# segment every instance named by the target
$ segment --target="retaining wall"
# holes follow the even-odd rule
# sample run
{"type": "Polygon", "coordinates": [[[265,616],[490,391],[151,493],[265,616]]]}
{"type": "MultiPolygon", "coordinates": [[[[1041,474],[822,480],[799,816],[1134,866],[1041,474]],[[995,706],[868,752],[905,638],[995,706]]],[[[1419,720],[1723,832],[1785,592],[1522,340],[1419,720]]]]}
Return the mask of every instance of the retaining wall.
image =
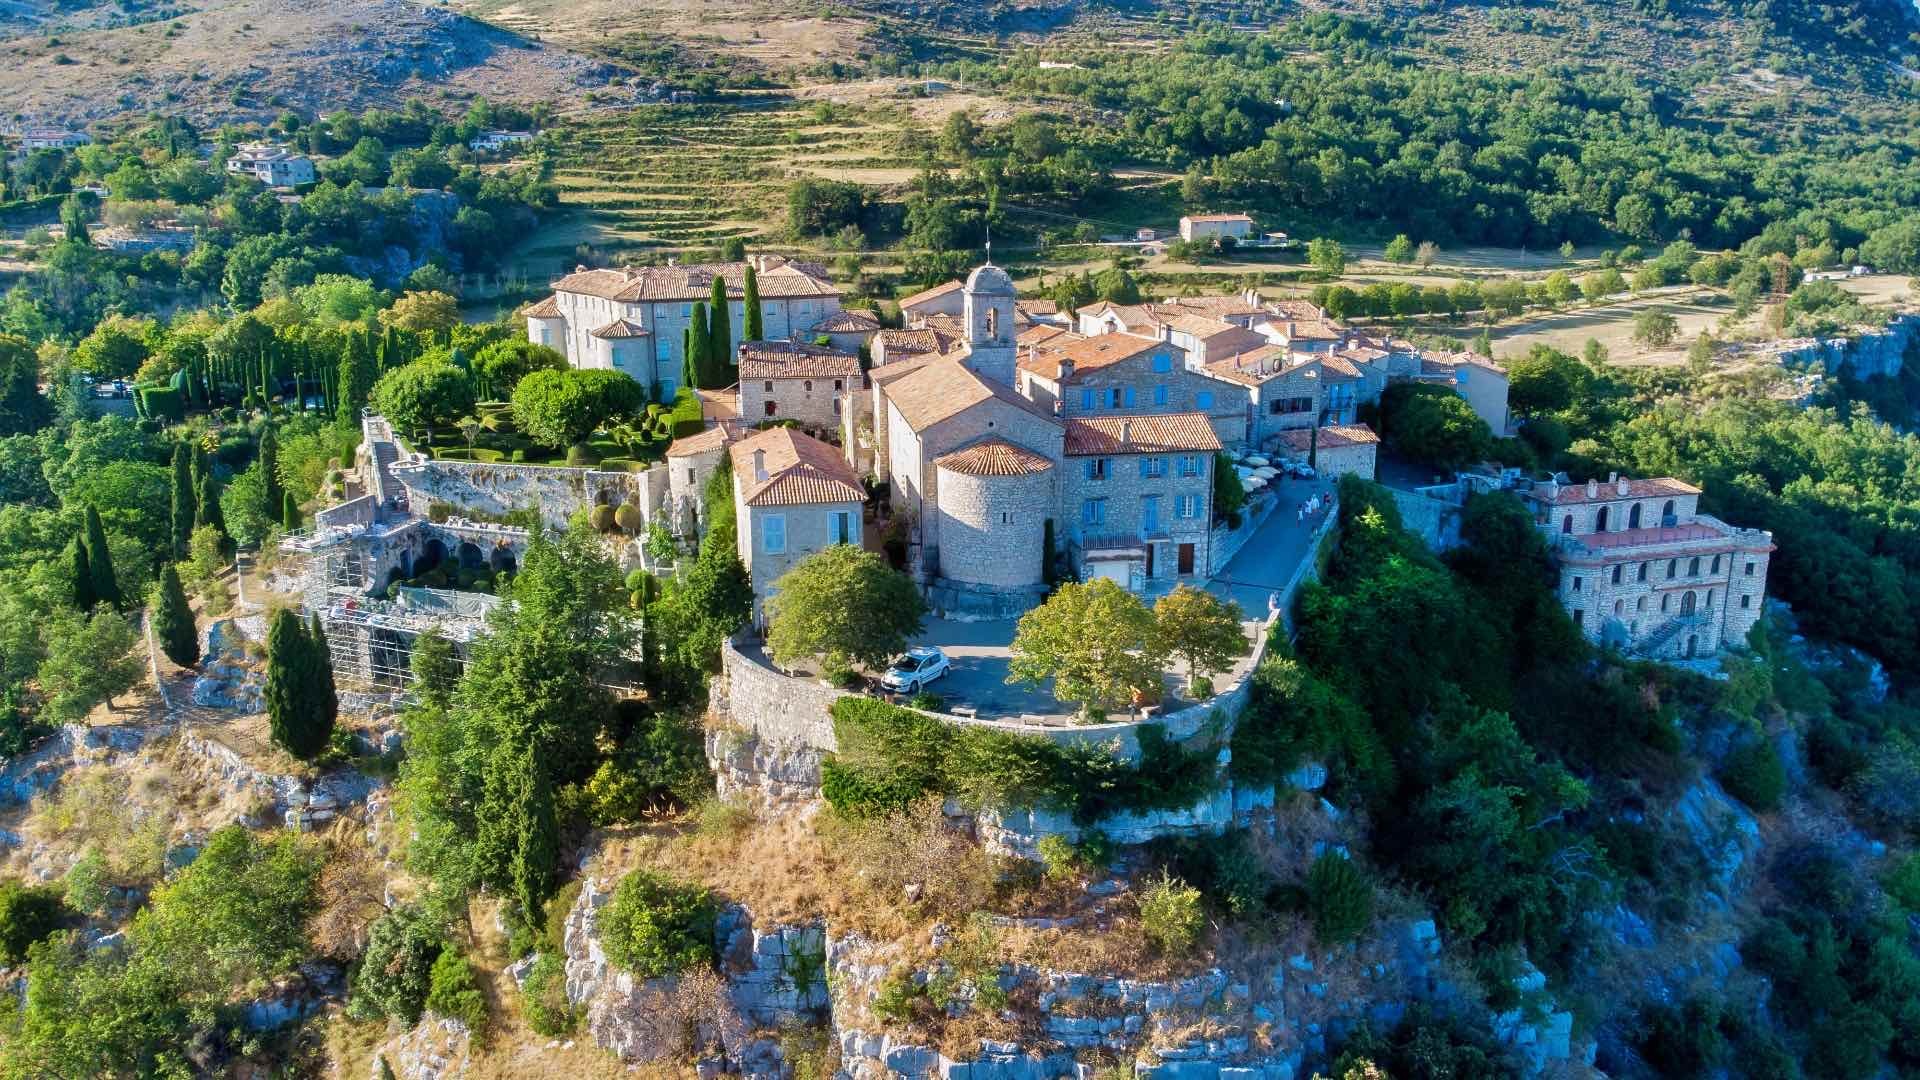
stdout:
{"type": "Polygon", "coordinates": [[[424,459],[417,456],[391,467],[392,475],[407,488],[415,509],[423,514],[431,501],[450,503],[456,510],[501,515],[521,508],[534,508],[546,526],[563,530],[574,512],[602,504],[617,506],[625,502],[639,506],[650,523],[660,514],[668,494],[668,473],[665,465],[656,465],[643,473],[600,471],[596,469],[424,459]]]}

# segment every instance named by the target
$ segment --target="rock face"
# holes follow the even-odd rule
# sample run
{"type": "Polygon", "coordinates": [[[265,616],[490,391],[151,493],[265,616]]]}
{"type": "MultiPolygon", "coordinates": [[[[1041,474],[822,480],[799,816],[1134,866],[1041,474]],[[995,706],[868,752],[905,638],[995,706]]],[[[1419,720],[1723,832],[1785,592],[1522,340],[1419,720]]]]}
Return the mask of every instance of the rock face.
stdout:
{"type": "Polygon", "coordinates": [[[194,681],[192,697],[196,705],[251,714],[263,711],[265,678],[263,666],[249,661],[244,652],[245,639],[231,619],[222,619],[209,626],[205,661],[200,676],[194,681]]]}
{"type": "Polygon", "coordinates": [[[741,799],[761,810],[811,813],[818,808],[822,753],[802,743],[767,740],[750,733],[727,730],[709,730],[704,737],[708,762],[715,776],[717,794],[724,799],[741,799]]]}
{"type": "Polygon", "coordinates": [[[171,732],[171,725],[122,725],[90,727],[76,724],[62,727],[26,754],[7,763],[0,775],[0,806],[29,803],[35,796],[53,789],[69,770],[85,766],[109,764],[122,755],[137,751],[152,739],[171,732]]]}
{"type": "Polygon", "coordinates": [[[570,1001],[583,1008],[587,1033],[595,1042],[629,1063],[655,1062],[683,1056],[691,1049],[714,1054],[703,1068],[779,1080],[783,1069],[778,1042],[752,1035],[796,1023],[816,1024],[828,1015],[826,932],[823,925],[758,926],[748,910],[735,904],[722,910],[715,924],[716,945],[722,962],[720,986],[698,985],[696,978],[640,980],[610,964],[600,941],[599,913],[613,896],[614,881],[589,876],[564,924],[566,988],[570,1001]]]}
{"type": "Polygon", "coordinates": [[[374,1059],[369,1080],[381,1080],[380,1062],[383,1058],[398,1080],[452,1080],[467,1074],[471,1034],[462,1022],[450,1019],[430,1017],[381,1046],[374,1059]]]}
{"type": "Polygon", "coordinates": [[[1903,315],[1892,320],[1885,329],[1844,338],[1810,340],[1782,351],[1779,356],[1782,363],[1791,367],[1807,367],[1820,362],[1830,373],[1845,369],[1858,378],[1897,375],[1904,364],[1909,347],[1920,339],[1920,315],[1903,315]]]}

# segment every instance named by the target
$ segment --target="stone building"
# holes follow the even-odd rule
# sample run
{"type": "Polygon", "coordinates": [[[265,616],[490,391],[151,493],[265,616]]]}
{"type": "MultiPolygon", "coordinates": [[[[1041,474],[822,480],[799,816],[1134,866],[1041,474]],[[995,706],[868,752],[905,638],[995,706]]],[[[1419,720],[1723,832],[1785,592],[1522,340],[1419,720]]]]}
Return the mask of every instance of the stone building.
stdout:
{"type": "Polygon", "coordinates": [[[1277,445],[1290,459],[1303,464],[1311,464],[1320,476],[1330,479],[1352,474],[1367,480],[1375,479],[1379,438],[1371,428],[1363,424],[1326,426],[1317,429],[1294,429],[1282,433],[1277,445]]]}
{"type": "Polygon", "coordinates": [[[229,174],[249,176],[271,187],[291,187],[313,183],[316,178],[316,170],[311,158],[278,145],[263,143],[242,145],[225,163],[225,169],[229,174]]]}
{"type": "Polygon", "coordinates": [[[860,308],[844,308],[827,315],[808,328],[806,340],[817,343],[820,337],[826,338],[830,347],[857,356],[881,329],[881,324],[872,311],[860,308]]]}
{"type": "Polygon", "coordinates": [[[1245,213],[1207,214],[1183,216],[1179,223],[1181,239],[1190,242],[1209,239],[1228,238],[1235,240],[1245,240],[1252,236],[1254,225],[1253,219],[1245,213]]]}
{"type": "Polygon", "coordinates": [[[1549,539],[1559,566],[1558,597],[1587,638],[1647,657],[1681,660],[1710,657],[1725,647],[1742,645],[1763,610],[1768,563],[1774,545],[1769,532],[1736,527],[1697,511],[1700,489],[1673,478],[1634,480],[1616,475],[1578,485],[1549,480],[1521,492],[1549,539]]]}
{"type": "Polygon", "coordinates": [[[751,578],[754,592],[754,623],[765,625],[765,601],[774,591],[779,578],[809,555],[837,543],[862,544],[865,491],[837,448],[788,427],[765,430],[733,443],[729,449],[733,476],[738,553],[751,578]]]}
{"type": "Polygon", "coordinates": [[[1183,348],[1169,342],[1116,334],[1086,337],[1050,326],[1022,333],[1023,348],[1017,374],[1017,389],[1028,398],[1053,409],[1062,417],[1160,414],[1197,411],[1208,414],[1223,442],[1237,444],[1245,441],[1245,415],[1230,401],[1222,401],[1212,381],[1187,369],[1183,348]]]}
{"type": "Polygon", "coordinates": [[[1207,573],[1211,558],[1212,472],[1221,443],[1204,413],[1068,419],[1065,426],[1065,506],[1071,513],[1066,529],[1075,568],[1086,578],[1105,577],[1136,591],[1207,573]]]}
{"type": "MultiPolygon", "coordinates": [[[[744,340],[744,280],[748,262],[593,269],[582,267],[554,282],[554,294],[526,309],[528,340],[558,349],[575,368],[613,368],[627,372],[662,400],[670,399],[680,383],[684,357],[684,338],[695,304],[709,302],[715,277],[725,280],[732,341],[744,340]]],[[[809,329],[841,308],[840,293],[821,266],[770,256],[754,256],[765,338],[773,341],[809,337],[809,329]]]]}
{"type": "Polygon", "coordinates": [[[777,341],[743,342],[737,352],[739,409],[744,422],[759,423],[774,419],[794,419],[817,430],[837,431],[841,424],[843,395],[862,386],[862,371],[856,354],[809,344],[777,341]]]}
{"type": "Polygon", "coordinates": [[[707,484],[731,444],[742,436],[741,424],[730,421],[723,421],[696,434],[673,440],[665,454],[668,476],[668,506],[672,529],[680,536],[692,536],[707,526],[703,496],[707,484]]]}

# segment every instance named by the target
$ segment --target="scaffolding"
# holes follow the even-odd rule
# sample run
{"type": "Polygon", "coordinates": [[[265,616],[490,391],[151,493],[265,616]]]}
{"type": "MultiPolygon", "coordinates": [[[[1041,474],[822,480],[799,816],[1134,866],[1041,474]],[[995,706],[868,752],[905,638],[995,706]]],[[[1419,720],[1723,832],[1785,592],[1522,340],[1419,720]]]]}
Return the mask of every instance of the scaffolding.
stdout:
{"type": "Polygon", "coordinates": [[[405,692],[413,680],[412,659],[413,645],[420,635],[434,629],[454,643],[456,656],[464,665],[469,644],[484,628],[488,614],[500,600],[492,595],[451,590],[389,586],[384,597],[375,596],[362,540],[374,526],[329,528],[316,533],[291,535],[282,542],[282,557],[295,568],[306,613],[318,615],[327,642],[336,684],[344,689],[405,692]]]}

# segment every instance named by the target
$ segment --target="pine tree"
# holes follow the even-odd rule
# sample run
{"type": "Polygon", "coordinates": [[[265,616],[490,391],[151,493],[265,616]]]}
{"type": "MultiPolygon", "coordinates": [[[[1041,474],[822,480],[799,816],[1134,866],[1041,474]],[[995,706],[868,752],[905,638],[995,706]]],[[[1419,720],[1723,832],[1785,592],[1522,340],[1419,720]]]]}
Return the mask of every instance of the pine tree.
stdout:
{"type": "MultiPolygon", "coordinates": [[[[284,608],[275,612],[269,627],[267,647],[267,679],[264,695],[272,740],[298,760],[311,760],[325,748],[331,735],[331,719],[324,714],[324,703],[319,699],[320,657],[312,639],[296,612],[284,608]]],[[[331,685],[330,672],[326,681],[331,685]]]]}
{"type": "Polygon", "coordinates": [[[76,609],[84,612],[92,608],[97,601],[93,592],[91,571],[88,563],[85,546],[80,538],[76,537],[71,543],[69,549],[69,585],[71,599],[76,609]]]}
{"type": "Polygon", "coordinates": [[[170,509],[170,531],[174,560],[187,557],[191,532],[195,523],[196,504],[192,476],[192,456],[187,444],[183,441],[175,443],[171,465],[170,509]]]}
{"type": "Polygon", "coordinates": [[[696,368],[698,387],[702,389],[717,389],[722,387],[712,382],[713,375],[710,359],[709,325],[705,302],[695,302],[692,306],[687,352],[696,368]]]}
{"type": "Polygon", "coordinates": [[[106,603],[116,608],[121,606],[123,597],[116,579],[112,559],[102,521],[97,510],[91,503],[85,508],[84,533],[91,588],[96,601],[106,603]]]}
{"type": "Polygon", "coordinates": [[[301,527],[302,519],[297,500],[291,491],[284,493],[283,498],[281,525],[284,531],[290,533],[297,531],[301,527]]]}
{"type": "Polygon", "coordinates": [[[716,274],[712,284],[712,297],[709,309],[708,355],[711,359],[712,369],[720,378],[725,379],[732,364],[731,321],[724,276],[716,274]]]}
{"type": "Polygon", "coordinates": [[[264,426],[258,442],[258,466],[261,471],[265,494],[265,506],[271,509],[280,507],[284,499],[285,491],[277,470],[278,462],[277,438],[271,424],[264,426]]]}
{"type": "Polygon", "coordinates": [[[764,329],[763,316],[755,268],[750,263],[745,269],[743,293],[743,340],[750,341],[764,340],[764,329]]]}
{"type": "Polygon", "coordinates": [[[192,667],[199,662],[201,653],[196,623],[175,566],[169,563],[162,565],[150,612],[153,628],[167,657],[179,667],[192,667]]]}

